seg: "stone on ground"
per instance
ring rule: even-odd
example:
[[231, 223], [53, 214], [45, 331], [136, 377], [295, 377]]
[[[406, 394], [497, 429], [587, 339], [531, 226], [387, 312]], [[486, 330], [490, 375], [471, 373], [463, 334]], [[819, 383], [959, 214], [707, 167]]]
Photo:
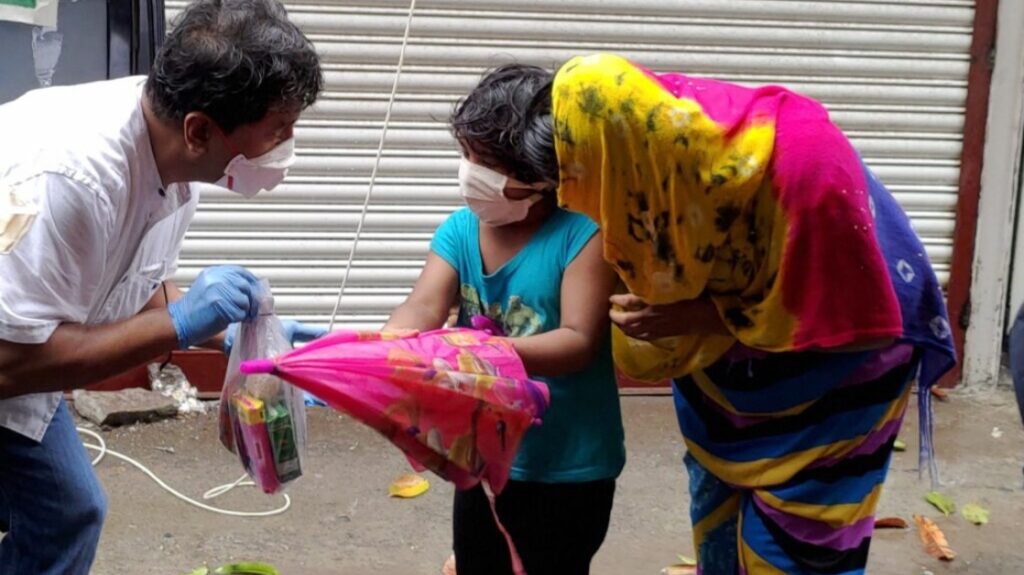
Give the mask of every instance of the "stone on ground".
[[155, 392], [139, 388], [131, 388], [119, 391], [99, 391], [75, 390], [72, 395], [75, 409], [83, 417], [101, 426], [118, 426], [141, 422], [150, 422], [173, 417], [178, 413], [178, 406], [174, 399]]

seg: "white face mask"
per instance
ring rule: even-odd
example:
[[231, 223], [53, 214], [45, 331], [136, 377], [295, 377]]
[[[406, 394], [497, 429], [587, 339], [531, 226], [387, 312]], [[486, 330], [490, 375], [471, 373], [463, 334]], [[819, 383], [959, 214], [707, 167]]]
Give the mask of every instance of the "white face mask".
[[459, 184], [460, 192], [469, 208], [476, 214], [481, 221], [493, 226], [501, 226], [521, 221], [526, 218], [532, 205], [543, 199], [543, 194], [536, 193], [524, 199], [514, 200], [507, 198], [504, 194], [504, 189], [509, 179], [507, 176], [463, 158], [460, 163], [459, 176]]
[[287, 176], [288, 169], [295, 163], [294, 138], [289, 138], [261, 156], [250, 159], [241, 154], [236, 155], [227, 165], [224, 171], [225, 176], [216, 184], [250, 198], [263, 191], [269, 191], [276, 187]]

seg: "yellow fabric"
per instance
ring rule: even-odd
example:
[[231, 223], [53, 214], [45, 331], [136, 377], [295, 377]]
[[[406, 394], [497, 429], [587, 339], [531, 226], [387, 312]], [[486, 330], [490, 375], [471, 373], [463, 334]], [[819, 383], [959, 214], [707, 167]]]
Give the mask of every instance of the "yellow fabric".
[[[683, 436], [689, 452], [698, 462], [723, 481], [744, 488], [763, 488], [783, 484], [812, 463], [822, 459], [833, 458], [840, 459], [863, 444], [865, 436], [859, 436], [801, 451], [794, 451], [776, 458], [766, 458], [748, 461], [734, 461], [717, 457], [697, 443]], [[891, 404], [886, 411], [873, 426], [872, 431], [877, 431], [889, 422], [902, 416], [906, 408], [911, 387], [908, 385], [902, 396]]]
[[[759, 555], [740, 537], [739, 546], [740, 564], [746, 575], [788, 575], [774, 566]], [[742, 524], [741, 522], [738, 529], [742, 529]]]
[[738, 491], [727, 499], [713, 511], [697, 523], [693, 525], [693, 533], [694, 549], [700, 550], [707, 536], [707, 534], [728, 521], [734, 521], [738, 520], [742, 493]]
[[617, 326], [612, 329], [613, 358], [616, 366], [627, 375], [637, 379], [649, 381], [659, 381], [669, 378], [679, 377], [709, 366], [719, 359], [736, 341], [734, 337], [713, 335], [700, 338], [689, 336], [670, 337], [649, 342], [631, 338], [623, 333]]
[[[553, 84], [553, 117], [561, 176], [559, 199], [566, 208], [585, 213], [599, 223], [604, 235], [604, 254], [631, 292], [651, 304], [665, 304], [710, 295], [724, 318], [740, 307], [755, 323], [740, 330], [726, 320], [734, 336], [679, 336], [650, 343], [635, 341], [616, 330], [613, 336], [616, 364], [630, 377], [653, 380], [684, 375], [713, 363], [738, 340], [765, 351], [785, 350], [790, 345], [795, 322], [782, 305], [779, 276], [786, 226], [766, 173], [773, 152], [775, 132], [772, 118], [753, 118], [729, 131], [710, 118], [696, 101], [675, 97], [642, 70], [614, 55], [575, 57], [560, 70]], [[748, 234], [751, 223], [771, 233]]]
[[[735, 415], [740, 416], [760, 417], [766, 415], [763, 413], [750, 413], [741, 411], [734, 406], [725, 396], [717, 385], [702, 371], [698, 371], [690, 375], [694, 382], [703, 394], [720, 406], [723, 409]], [[772, 417], [778, 418], [792, 416], [802, 412], [814, 405], [817, 400], [811, 400], [796, 405], [784, 410], [770, 412]]]
[[825, 523], [834, 529], [852, 525], [874, 514], [882, 489], [882, 484], [878, 484], [865, 498], [858, 502], [842, 504], [822, 505], [792, 501], [786, 501], [777, 497], [767, 490], [755, 490], [755, 496], [769, 506], [789, 515]]
[[[714, 262], [703, 250], [710, 245], [712, 250], [723, 244], [733, 226], [715, 225], [724, 212], [747, 206], [760, 190], [773, 149], [774, 133], [773, 123], [753, 123], [730, 135], [706, 115], [698, 103], [669, 94], [660, 84], [624, 59], [608, 54], [571, 59], [560, 71], [553, 85], [553, 114], [556, 124], [556, 150], [564, 171], [572, 176], [561, 182], [559, 196], [567, 208], [585, 213], [599, 222], [604, 233], [606, 258], [619, 270], [630, 291], [655, 305], [697, 298], [706, 288]], [[607, 217], [624, 211], [634, 216], [629, 220]], [[629, 266], [646, 271], [650, 274], [629, 274]], [[659, 257], [659, 252], [671, 251], [672, 258]]]

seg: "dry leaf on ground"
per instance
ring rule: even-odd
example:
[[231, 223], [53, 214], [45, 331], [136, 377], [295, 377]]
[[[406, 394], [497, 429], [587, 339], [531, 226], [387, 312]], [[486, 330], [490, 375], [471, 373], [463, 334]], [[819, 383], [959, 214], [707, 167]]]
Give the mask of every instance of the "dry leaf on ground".
[[935, 523], [926, 517], [915, 514], [913, 517], [918, 528], [918, 531], [921, 541], [929, 555], [944, 561], [951, 561], [956, 557], [956, 553], [950, 548], [945, 536]]
[[875, 529], [905, 529], [909, 527], [908, 522], [902, 518], [898, 517], [887, 517], [875, 519]]
[[391, 497], [408, 498], [412, 498], [420, 496], [428, 490], [430, 486], [428, 481], [424, 478], [418, 475], [409, 473], [411, 474], [405, 474], [397, 478], [388, 488], [388, 492]]

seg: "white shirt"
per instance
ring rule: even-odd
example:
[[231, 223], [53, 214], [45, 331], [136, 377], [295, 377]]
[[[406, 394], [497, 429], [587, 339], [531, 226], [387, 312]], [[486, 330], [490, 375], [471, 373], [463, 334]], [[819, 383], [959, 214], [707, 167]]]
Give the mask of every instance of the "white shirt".
[[[23, 344], [45, 343], [62, 322], [92, 325], [118, 322], [137, 314], [174, 270], [185, 232], [194, 214], [198, 196], [187, 183], [162, 187], [141, 106], [144, 78], [131, 78], [32, 91], [0, 108], [0, 121], [5, 137], [0, 139], [0, 192], [34, 200], [39, 213], [26, 233], [7, 255], [0, 255], [0, 339]], [[42, 438], [60, 400], [60, 393], [45, 393], [0, 400], [0, 425], [38, 441]]]

